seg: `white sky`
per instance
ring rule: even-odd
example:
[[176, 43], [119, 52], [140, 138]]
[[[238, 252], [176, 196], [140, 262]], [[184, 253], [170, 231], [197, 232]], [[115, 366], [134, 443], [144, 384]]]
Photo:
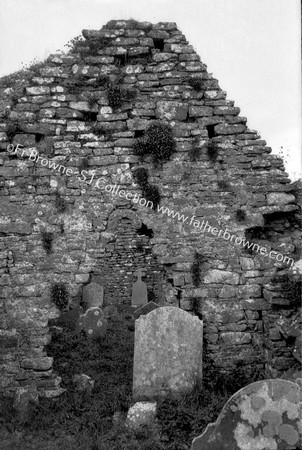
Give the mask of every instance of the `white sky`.
[[301, 176], [301, 80], [300, 45], [301, 41], [300, 20], [301, 16], [299, 0], [0, 0], [0, 76], [8, 74], [23, 67], [21, 63], [27, 64], [35, 58], [40, 60], [59, 49], [63, 49], [67, 41], [80, 34], [82, 29], [99, 29], [111, 19], [128, 19], [145, 20], [155, 23], [159, 21], [174, 21], [198, 53], [210, 72], [217, 78], [222, 89], [227, 90], [229, 100], [235, 100], [235, 105], [241, 107], [241, 115], [248, 117], [248, 127], [258, 130], [276, 154], [281, 146], [290, 154], [287, 170], [293, 180]]

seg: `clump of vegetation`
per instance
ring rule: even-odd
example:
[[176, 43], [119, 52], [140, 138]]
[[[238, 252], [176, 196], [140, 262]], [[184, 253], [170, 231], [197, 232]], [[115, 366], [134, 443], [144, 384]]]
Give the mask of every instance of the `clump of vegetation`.
[[218, 147], [217, 143], [211, 141], [211, 142], [208, 143], [207, 148], [207, 152], [209, 159], [213, 162], [215, 162], [218, 156]]
[[51, 287], [51, 298], [53, 302], [60, 310], [64, 310], [67, 306], [68, 304], [69, 294], [67, 289], [64, 283], [60, 282], [55, 284]]
[[201, 280], [201, 266], [202, 264], [205, 260], [204, 256], [196, 251], [195, 251], [192, 265], [191, 266], [191, 272], [193, 284], [195, 287], [199, 287]]
[[176, 151], [176, 143], [174, 138], [172, 129], [170, 125], [157, 121], [155, 121], [146, 128], [144, 136], [137, 139], [133, 149], [135, 153], [141, 156], [147, 154], [151, 154], [156, 162], [163, 160], [169, 159], [172, 154]]
[[134, 178], [141, 188], [143, 189], [149, 184], [148, 181], [149, 173], [148, 175], [148, 170], [142, 167], [140, 167], [136, 169], [133, 174]]
[[122, 103], [122, 96], [121, 87], [118, 85], [110, 84], [108, 87], [107, 91], [109, 106], [113, 108], [117, 108], [121, 107]]
[[142, 241], [136, 241], [136, 247], [135, 247], [138, 252], [142, 253], [144, 251], [144, 247]]
[[52, 232], [48, 232], [44, 230], [41, 232], [42, 244], [43, 246], [46, 251], [47, 254], [50, 254], [52, 251], [53, 233]]
[[88, 45], [89, 49], [89, 53], [93, 55], [98, 55], [98, 51], [103, 49], [109, 45], [110, 45], [110, 39], [102, 36], [101, 36], [97, 38], [92, 38], [86, 41]]
[[63, 84], [68, 90], [69, 94], [75, 95], [80, 93], [83, 87], [86, 86], [87, 79], [85, 75], [81, 74], [72, 74], [72, 76], [71, 77], [66, 79]]
[[301, 306], [302, 286], [302, 281], [291, 277], [289, 274], [283, 274], [281, 275], [276, 275], [271, 281], [272, 284], [276, 285], [283, 297], [289, 301], [291, 306]]
[[244, 222], [246, 218], [246, 213], [245, 211], [241, 209], [237, 209], [236, 212], [236, 218], [238, 221], [239, 222]]
[[189, 78], [188, 81], [189, 85], [197, 92], [200, 92], [204, 87], [204, 83], [202, 78], [200, 77], [195, 77], [193, 78]]
[[196, 136], [193, 141], [192, 147], [189, 154], [190, 158], [190, 159], [192, 162], [196, 161], [200, 158], [201, 154], [201, 150], [200, 141], [198, 137]]
[[194, 387], [183, 395], [177, 396], [168, 396], [159, 400], [157, 404], [157, 418], [161, 432], [161, 441], [169, 442], [169, 448], [174, 450], [179, 449], [190, 449], [193, 438], [199, 436], [209, 423], [215, 422], [224, 405], [233, 394], [243, 387], [255, 381], [266, 379], [266, 375], [262, 363], [247, 364], [245, 361], [239, 361], [235, 364], [227, 371], [225, 371], [215, 365], [209, 357], [205, 355], [203, 361], [203, 379], [202, 383], [197, 380]]
[[123, 89], [118, 83], [114, 84], [110, 82], [107, 86], [107, 93], [109, 105], [113, 108], [120, 108], [124, 102], [126, 102], [131, 101], [135, 99], [137, 95], [137, 91], [132, 89]]
[[218, 187], [221, 189], [226, 190], [230, 188], [230, 186], [229, 182], [228, 182], [224, 180], [218, 180]]
[[8, 120], [7, 124], [6, 125], [6, 131], [5, 131], [9, 142], [12, 143], [15, 136], [20, 130], [20, 126], [17, 120]]
[[76, 52], [80, 49], [78, 48], [82, 48], [86, 41], [82, 35], [78, 35], [69, 41], [63, 46], [66, 47], [72, 52]]
[[62, 213], [66, 211], [66, 202], [64, 198], [57, 192], [56, 191], [55, 201], [55, 205], [58, 211]]
[[191, 309], [199, 318], [200, 314], [199, 309], [200, 302], [200, 298], [198, 297], [190, 297], [189, 300], [191, 305]]
[[145, 186], [143, 190], [143, 195], [146, 200], [152, 202], [152, 208], [153, 210], [157, 210], [161, 200], [161, 197], [160, 192], [157, 186], [148, 184], [148, 185]]
[[80, 164], [78, 168], [79, 169], [79, 173], [81, 173], [81, 171], [86, 170], [89, 168], [89, 159], [86, 155], [86, 157], [82, 158]]

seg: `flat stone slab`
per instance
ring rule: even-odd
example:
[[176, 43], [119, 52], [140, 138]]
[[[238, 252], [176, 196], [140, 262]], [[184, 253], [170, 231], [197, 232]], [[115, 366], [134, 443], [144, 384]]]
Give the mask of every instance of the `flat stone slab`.
[[145, 305], [136, 309], [134, 312], [134, 316], [135, 320], [139, 318], [142, 315], [146, 315], [155, 309], [159, 308], [160, 306], [154, 302], [150, 301], [152, 302], [149, 302]]
[[171, 391], [176, 392], [182, 391], [192, 387], [197, 380], [202, 378], [202, 359], [203, 323], [198, 318], [179, 308], [170, 306], [166, 307], [160, 307], [150, 312], [146, 315], [141, 315], [135, 322], [135, 335], [133, 381], [133, 395], [136, 400], [141, 396], [153, 399], [157, 395], [163, 395]]
[[286, 450], [299, 448], [302, 441], [301, 415], [302, 411], [302, 390], [297, 384], [287, 380], [275, 379], [270, 379], [253, 383], [241, 389], [230, 398], [223, 408], [215, 424], [209, 424], [203, 434], [193, 440], [191, 450]]
[[79, 317], [78, 327], [80, 330], [84, 330], [89, 338], [95, 339], [99, 337], [104, 337], [106, 333], [107, 329], [107, 321], [102, 310], [97, 307], [92, 307], [87, 310], [84, 314]]

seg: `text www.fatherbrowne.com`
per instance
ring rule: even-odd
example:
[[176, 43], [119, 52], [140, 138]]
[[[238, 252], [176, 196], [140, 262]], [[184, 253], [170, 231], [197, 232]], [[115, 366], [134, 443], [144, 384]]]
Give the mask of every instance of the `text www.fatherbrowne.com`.
[[[8, 152], [22, 157], [27, 156], [31, 162], [39, 163], [44, 167], [48, 167], [53, 170], [65, 175], [70, 176], [78, 175], [78, 179], [86, 184], [104, 191], [114, 196], [125, 198], [130, 201], [143, 207], [154, 209], [154, 205], [152, 201], [148, 201], [136, 193], [120, 189], [119, 185], [105, 184], [107, 180], [103, 177], [95, 179], [95, 174], [87, 170], [76, 171], [61, 164], [56, 160], [39, 156], [37, 149], [22, 149], [23, 146], [19, 144], [15, 147], [13, 144], [9, 144], [7, 148]], [[183, 223], [193, 227], [197, 230], [210, 233], [227, 241], [233, 242], [236, 245], [241, 245], [245, 248], [259, 253], [265, 257], [269, 257], [292, 266], [295, 260], [275, 251], [268, 251], [267, 247], [262, 247], [255, 243], [246, 240], [233, 234], [230, 234], [228, 230], [223, 230], [210, 226], [208, 221], [200, 221], [194, 216], [186, 216], [170, 209], [170, 208], [157, 205], [157, 212], [177, 220]], [[22, 153], [18, 155], [18, 150]]]

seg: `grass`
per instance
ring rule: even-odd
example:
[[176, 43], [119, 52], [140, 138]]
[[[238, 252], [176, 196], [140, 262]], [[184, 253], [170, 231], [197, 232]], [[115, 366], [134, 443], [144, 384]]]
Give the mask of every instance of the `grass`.
[[64, 310], [68, 304], [68, 302], [69, 296], [68, 291], [64, 283], [60, 282], [55, 284], [51, 287], [51, 299], [56, 306], [61, 310]]
[[[157, 425], [144, 428], [138, 432], [131, 432], [124, 427], [123, 420], [126, 412], [133, 403], [131, 398], [134, 337], [133, 328], [134, 322], [130, 307], [119, 307], [118, 315], [109, 320], [106, 337], [93, 340], [87, 339], [86, 334], [77, 335], [70, 329], [66, 327], [61, 331], [53, 329], [52, 340], [46, 349], [48, 355], [54, 357], [54, 369], [62, 378], [61, 386], [68, 390], [56, 400], [41, 398], [39, 405], [33, 405], [27, 417], [22, 421], [15, 419], [11, 405], [7, 402], [1, 406], [4, 413], [0, 423], [3, 450], [9, 450], [13, 448], [17, 450], [106, 450], [189, 450], [193, 438], [200, 435], [209, 422], [215, 421], [227, 399], [240, 388], [258, 379], [266, 379], [261, 365], [244, 365], [242, 361], [230, 368], [228, 372], [222, 372], [206, 355], [206, 348], [203, 363], [203, 384], [197, 383], [190, 391], [176, 397], [172, 395], [158, 400], [157, 413]], [[72, 380], [73, 374], [87, 374], [96, 382], [91, 393], [80, 393], [76, 391]], [[114, 412], [119, 412], [121, 419], [113, 420]]]

